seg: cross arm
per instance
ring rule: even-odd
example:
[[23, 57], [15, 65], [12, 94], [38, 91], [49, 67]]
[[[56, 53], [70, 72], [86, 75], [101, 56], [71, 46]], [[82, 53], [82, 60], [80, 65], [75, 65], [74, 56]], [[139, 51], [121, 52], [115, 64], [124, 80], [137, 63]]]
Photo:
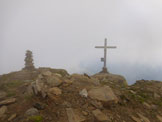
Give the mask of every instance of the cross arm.
[[95, 48], [104, 48], [104, 46], [95, 46]]
[[118, 48], [115, 46], [107, 46], [107, 48]]

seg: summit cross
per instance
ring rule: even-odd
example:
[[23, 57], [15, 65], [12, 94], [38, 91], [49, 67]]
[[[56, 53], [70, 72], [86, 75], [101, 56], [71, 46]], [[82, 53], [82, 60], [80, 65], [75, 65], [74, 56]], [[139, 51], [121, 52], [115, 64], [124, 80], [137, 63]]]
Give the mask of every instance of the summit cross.
[[102, 69], [101, 73], [109, 73], [106, 66], [106, 62], [107, 54], [107, 49], [109, 48], [113, 48], [111, 49], [116, 48], [118, 47], [114, 46], [107, 46], [107, 39], [105, 39], [105, 43], [104, 46], [95, 46], [95, 48], [104, 48], [104, 58], [101, 58], [101, 61], [104, 62], [103, 71]]

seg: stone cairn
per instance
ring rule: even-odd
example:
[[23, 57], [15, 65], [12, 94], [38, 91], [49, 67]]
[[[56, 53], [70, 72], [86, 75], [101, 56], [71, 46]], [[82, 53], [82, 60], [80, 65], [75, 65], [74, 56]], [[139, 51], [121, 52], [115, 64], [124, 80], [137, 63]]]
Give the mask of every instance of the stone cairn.
[[27, 70], [34, 70], [35, 68], [33, 62], [33, 58], [32, 51], [28, 50], [26, 52], [26, 56], [24, 62], [25, 60], [25, 67], [22, 69]]

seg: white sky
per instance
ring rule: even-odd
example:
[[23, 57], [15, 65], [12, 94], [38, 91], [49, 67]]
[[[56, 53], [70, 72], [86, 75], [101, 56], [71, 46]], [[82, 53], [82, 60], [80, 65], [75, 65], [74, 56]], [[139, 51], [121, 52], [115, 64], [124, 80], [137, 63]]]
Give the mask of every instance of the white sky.
[[[88, 71], [81, 65], [83, 64], [87, 67], [92, 64], [96, 70], [96, 66], [102, 67], [102, 63], [100, 59], [103, 55], [103, 50], [95, 49], [94, 46], [104, 44], [104, 38], [108, 37], [108, 44], [117, 46], [118, 48], [113, 50], [109, 50], [108, 55], [108, 65], [112, 64], [114, 65], [119, 64], [145, 65], [151, 67], [157, 67], [162, 69], [162, 4], [162, 0], [0, 0], [0, 74], [21, 69], [24, 65], [24, 61], [25, 51], [28, 49], [33, 51], [34, 55], [34, 62], [37, 67], [44, 66], [56, 68], [62, 68], [66, 69], [71, 73]], [[121, 70], [120, 68], [115, 70]], [[126, 69], [122, 69], [126, 72]]]

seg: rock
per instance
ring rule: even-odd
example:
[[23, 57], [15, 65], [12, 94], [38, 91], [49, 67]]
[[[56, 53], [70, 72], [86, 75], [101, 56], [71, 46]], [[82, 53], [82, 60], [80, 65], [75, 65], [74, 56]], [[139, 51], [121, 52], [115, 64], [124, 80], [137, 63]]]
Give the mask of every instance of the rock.
[[48, 96], [49, 94], [54, 95], [61, 95], [62, 94], [62, 90], [57, 87], [52, 87], [54, 88], [50, 88], [48, 91]]
[[84, 73], [84, 76], [88, 77], [90, 79], [92, 78], [88, 75], [89, 74]]
[[65, 81], [64, 79], [64, 83], [68, 84], [69, 85], [70, 85], [74, 82], [71, 80], [66, 79]]
[[109, 120], [107, 116], [98, 109], [97, 109], [93, 111], [92, 112], [96, 119], [100, 122], [108, 121]]
[[158, 106], [153, 104], [152, 106], [151, 104], [151, 109], [155, 110], [158, 109]]
[[71, 122], [81, 122], [85, 121], [85, 117], [81, 115], [80, 116], [80, 112], [79, 114], [76, 110], [74, 110], [71, 108], [66, 108], [66, 112], [68, 117], [68, 121]]
[[17, 115], [18, 114], [14, 114], [10, 116], [8, 120], [9, 121], [11, 121], [15, 119]]
[[162, 116], [156, 115], [158, 116], [156, 116], [159, 121], [162, 122]]
[[64, 101], [62, 105], [68, 108], [70, 108], [72, 106], [71, 103], [70, 103], [66, 101]]
[[7, 93], [3, 91], [0, 91], [0, 99], [2, 99], [6, 97], [7, 95]]
[[55, 73], [53, 74], [56, 76], [57, 76], [61, 78], [63, 76], [61, 74]]
[[33, 82], [29, 85], [27, 85], [27, 86], [25, 94], [28, 95], [33, 95], [37, 93], [34, 91], [34, 84], [33, 86], [34, 82]]
[[48, 77], [46, 83], [47, 81], [47, 85], [50, 87], [55, 87], [60, 85], [61, 83], [62, 85], [62, 80], [61, 80], [56, 76], [50, 76], [52, 77]]
[[53, 74], [49, 71], [45, 71], [41, 73], [43, 74], [41, 75], [46, 76], [51, 76]]
[[2, 105], [6, 105], [11, 104], [16, 102], [16, 98], [11, 98], [1, 101], [0, 102], [0, 107]]
[[131, 115], [132, 120], [134, 120], [136, 122], [142, 122], [139, 118], [132, 116]]
[[153, 97], [154, 95], [155, 100], [156, 99], [160, 98], [160, 94], [159, 96], [158, 94], [154, 92]]
[[89, 97], [92, 99], [93, 99], [105, 102], [111, 102], [111, 101], [115, 103], [119, 102], [118, 101], [117, 97], [115, 95], [112, 90], [109, 86], [104, 86], [102, 87], [95, 87], [89, 90], [88, 93]]
[[128, 91], [133, 94], [136, 94], [136, 92], [132, 90]]
[[72, 75], [71, 76], [71, 80], [73, 81], [73, 85], [74, 85], [78, 86], [82, 89], [86, 88], [87, 89], [90, 87], [100, 85], [99, 81], [95, 78], [93, 78], [89, 79], [89, 78], [83, 75], [78, 74], [74, 74]]
[[117, 84], [121, 86], [128, 86], [128, 84], [126, 80], [123, 76], [119, 75], [112, 74], [108, 73], [99, 73], [97, 74], [96, 74], [93, 76], [92, 77], [96, 78], [100, 81], [105, 82], [109, 82], [110, 83], [111, 82]]
[[143, 105], [148, 109], [152, 108], [151, 107], [148, 103], [144, 102]]
[[138, 113], [137, 114], [142, 120], [142, 122], [150, 122], [149, 119], [142, 115], [143, 114]]
[[39, 111], [35, 108], [31, 108], [27, 110], [25, 114], [25, 115], [30, 116], [39, 115]]
[[82, 97], [86, 97], [87, 98], [88, 97], [88, 93], [86, 89], [84, 89], [79, 92], [79, 93]]
[[95, 107], [99, 109], [102, 109], [103, 107], [102, 103], [97, 101], [91, 101], [91, 104]]
[[88, 112], [84, 111], [82, 111], [83, 115], [86, 116], [88, 115]]
[[57, 73], [62, 75], [60, 76], [66, 77], [64, 76], [69, 76], [68, 72], [66, 70], [62, 69], [54, 69], [46, 67], [42, 67], [38, 68], [38, 71], [42, 72], [46, 71], [50, 71], [52, 73]]
[[78, 120], [79, 122], [83, 122], [87, 119], [82, 115], [82, 111], [81, 113], [78, 109], [74, 109], [74, 112], [76, 120]]
[[6, 106], [2, 106], [0, 109], [0, 118], [2, 118], [7, 111], [7, 107]]
[[35, 108], [39, 110], [44, 110], [45, 107], [41, 104], [40, 103], [36, 103], [32, 106]]

